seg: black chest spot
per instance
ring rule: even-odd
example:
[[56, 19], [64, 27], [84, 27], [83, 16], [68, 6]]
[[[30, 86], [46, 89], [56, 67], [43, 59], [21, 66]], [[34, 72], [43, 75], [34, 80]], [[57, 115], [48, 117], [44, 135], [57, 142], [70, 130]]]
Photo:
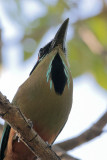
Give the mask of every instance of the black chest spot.
[[59, 55], [58, 53], [57, 53], [52, 63], [51, 76], [52, 82], [53, 80], [54, 88], [56, 93], [61, 95], [63, 92], [65, 86], [67, 82], [67, 78], [64, 71], [64, 66], [62, 60]]

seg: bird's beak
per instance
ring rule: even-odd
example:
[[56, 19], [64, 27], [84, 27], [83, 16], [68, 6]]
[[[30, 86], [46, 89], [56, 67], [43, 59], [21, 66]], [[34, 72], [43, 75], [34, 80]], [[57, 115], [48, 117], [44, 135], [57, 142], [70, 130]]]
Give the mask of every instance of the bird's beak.
[[68, 26], [69, 18], [67, 18], [63, 23], [57, 32], [53, 40], [52, 41], [52, 48], [56, 47], [56, 46], [60, 45], [63, 50], [65, 47], [65, 43], [67, 30]]

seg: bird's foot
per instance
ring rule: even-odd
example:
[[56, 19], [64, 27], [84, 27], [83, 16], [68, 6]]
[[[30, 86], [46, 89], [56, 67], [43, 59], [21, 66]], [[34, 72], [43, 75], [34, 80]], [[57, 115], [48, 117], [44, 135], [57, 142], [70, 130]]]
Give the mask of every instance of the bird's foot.
[[15, 133], [13, 137], [13, 141], [16, 140], [19, 142], [20, 142], [20, 137], [18, 133]]
[[33, 122], [29, 119], [27, 119], [27, 121], [30, 127], [33, 128]]
[[50, 148], [51, 150], [52, 146], [52, 145], [47, 142], [49, 141], [46, 141], [47, 147], [48, 148]]

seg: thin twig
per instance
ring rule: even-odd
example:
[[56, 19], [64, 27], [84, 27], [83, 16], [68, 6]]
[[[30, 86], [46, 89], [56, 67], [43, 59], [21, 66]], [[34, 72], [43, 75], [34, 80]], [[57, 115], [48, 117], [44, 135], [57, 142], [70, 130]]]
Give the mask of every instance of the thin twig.
[[103, 129], [104, 127], [107, 123], [107, 112], [105, 112], [101, 118], [92, 126], [87, 130], [80, 135], [74, 138], [64, 141], [65, 142], [55, 144], [54, 147], [57, 146], [64, 150], [64, 151], [68, 151], [74, 149], [76, 147], [80, 146], [80, 145], [89, 141], [98, 136], [102, 133], [103, 133]]

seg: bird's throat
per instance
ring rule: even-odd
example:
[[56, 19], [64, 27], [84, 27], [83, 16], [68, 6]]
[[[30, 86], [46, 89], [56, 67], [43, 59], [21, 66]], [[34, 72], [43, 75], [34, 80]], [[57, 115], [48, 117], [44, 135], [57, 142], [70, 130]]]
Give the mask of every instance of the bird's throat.
[[65, 86], [67, 82], [67, 78], [64, 70], [65, 68], [61, 58], [59, 54], [57, 53], [54, 58], [52, 62], [52, 64], [50, 76], [54, 86], [55, 92], [60, 95], [63, 93]]

